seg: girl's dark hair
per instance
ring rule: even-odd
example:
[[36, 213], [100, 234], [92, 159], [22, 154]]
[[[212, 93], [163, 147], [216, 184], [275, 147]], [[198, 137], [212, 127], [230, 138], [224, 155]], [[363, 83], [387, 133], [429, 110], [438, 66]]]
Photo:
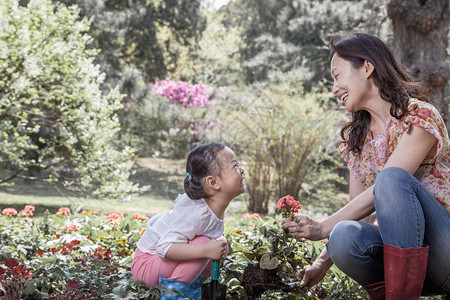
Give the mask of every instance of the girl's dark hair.
[[[366, 60], [374, 66], [373, 78], [375, 85], [379, 88], [379, 92], [382, 99], [392, 104], [390, 110], [390, 114], [397, 119], [401, 119], [408, 111], [409, 98], [419, 98], [423, 101], [428, 101], [429, 97], [428, 91], [419, 83], [412, 81], [405, 71], [404, 67], [397, 62], [392, 53], [384, 42], [376, 36], [362, 33], [358, 33], [344, 39], [339, 36], [333, 37], [330, 42], [330, 54], [329, 58], [330, 62], [335, 54], [351, 63], [352, 67], [356, 69], [360, 67]], [[368, 132], [371, 119], [369, 112], [362, 110], [360, 111], [352, 112], [352, 120], [344, 125], [341, 131], [341, 137], [345, 142], [347, 133], [349, 136], [347, 143], [350, 151], [356, 154], [360, 154], [363, 145]]]
[[219, 175], [221, 170], [220, 160], [218, 158], [218, 153], [226, 147], [218, 142], [213, 142], [207, 144], [199, 145], [189, 153], [186, 165], [186, 172], [189, 173], [184, 180], [184, 189], [187, 195], [192, 199], [199, 199], [208, 197], [204, 190], [203, 184], [201, 180], [206, 176], [214, 174], [215, 175]]

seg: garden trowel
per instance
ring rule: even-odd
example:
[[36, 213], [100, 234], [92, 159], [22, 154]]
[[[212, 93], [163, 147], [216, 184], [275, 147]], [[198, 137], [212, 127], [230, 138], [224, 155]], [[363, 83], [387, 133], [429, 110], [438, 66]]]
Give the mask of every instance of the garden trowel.
[[212, 264], [211, 277], [210, 276], [211, 281], [202, 285], [201, 296], [201, 300], [226, 300], [226, 292], [227, 288], [226, 285], [219, 283], [219, 270], [220, 264], [219, 260], [213, 260]]

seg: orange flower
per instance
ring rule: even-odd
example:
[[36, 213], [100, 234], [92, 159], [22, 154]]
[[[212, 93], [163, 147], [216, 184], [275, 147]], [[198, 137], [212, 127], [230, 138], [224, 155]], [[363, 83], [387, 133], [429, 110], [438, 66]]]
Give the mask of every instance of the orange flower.
[[142, 235], [146, 230], [146, 228], [142, 228], [139, 234], [140, 235]]
[[149, 217], [145, 215], [138, 213], [134, 213], [132, 216], [132, 218], [137, 220], [140, 221], [144, 221], [149, 219]]
[[33, 212], [35, 211], [35, 206], [31, 205], [26, 205], [20, 212], [20, 214], [26, 216], [24, 217], [28, 217], [33, 216]]
[[70, 212], [70, 208], [66, 207], [60, 207], [57, 212], [56, 214], [67, 216], [69, 215], [71, 211]]
[[13, 215], [11, 216], [17, 215], [17, 210], [13, 208], [5, 208], [4, 210], [3, 208], [2, 214], [5, 215]]

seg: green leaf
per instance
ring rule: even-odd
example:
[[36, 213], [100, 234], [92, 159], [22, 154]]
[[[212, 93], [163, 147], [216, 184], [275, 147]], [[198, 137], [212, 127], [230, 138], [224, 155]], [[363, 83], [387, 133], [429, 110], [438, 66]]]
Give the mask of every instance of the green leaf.
[[278, 267], [279, 263], [279, 261], [277, 257], [270, 258], [270, 255], [266, 253], [266, 254], [263, 255], [260, 261], [260, 268], [263, 269], [272, 270]]

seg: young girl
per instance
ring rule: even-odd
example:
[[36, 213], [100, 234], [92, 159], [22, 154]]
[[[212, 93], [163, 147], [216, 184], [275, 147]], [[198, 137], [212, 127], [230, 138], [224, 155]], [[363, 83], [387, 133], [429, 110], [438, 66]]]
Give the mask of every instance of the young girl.
[[187, 174], [184, 183], [185, 194], [178, 196], [172, 209], [165, 213], [154, 216], [148, 222], [144, 233], [138, 243], [131, 269], [134, 279], [143, 280], [149, 287], [159, 283], [159, 278], [173, 280], [188, 284], [201, 277], [206, 278], [210, 275], [211, 261], [225, 258], [228, 251], [226, 240], [221, 236], [224, 229], [224, 213], [232, 199], [244, 192], [244, 173], [231, 149], [219, 143], [209, 143], [197, 147], [188, 155], [186, 167]]

